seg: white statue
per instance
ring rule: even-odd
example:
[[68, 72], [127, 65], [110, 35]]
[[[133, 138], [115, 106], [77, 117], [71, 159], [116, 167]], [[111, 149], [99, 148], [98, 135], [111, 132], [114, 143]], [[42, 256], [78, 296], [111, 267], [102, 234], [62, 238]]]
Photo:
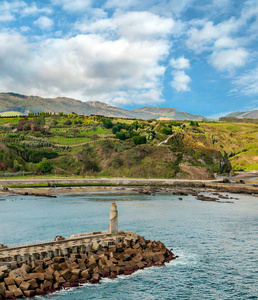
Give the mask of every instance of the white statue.
[[117, 206], [115, 202], [114, 201], [111, 205], [110, 216], [109, 233], [114, 234], [114, 235], [118, 234], [118, 215]]

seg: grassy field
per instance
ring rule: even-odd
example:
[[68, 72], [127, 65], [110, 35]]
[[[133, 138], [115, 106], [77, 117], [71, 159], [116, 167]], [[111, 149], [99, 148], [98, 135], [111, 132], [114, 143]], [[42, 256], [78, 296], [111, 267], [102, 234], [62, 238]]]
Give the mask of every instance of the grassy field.
[[15, 116], [19, 116], [24, 115], [22, 113], [15, 111], [6, 111], [8, 112], [4, 112], [0, 113], [0, 116], [4, 117]]
[[[222, 150], [226, 152], [229, 156], [232, 165], [234, 169], [254, 170], [258, 170], [258, 124], [248, 123], [210, 123], [204, 124], [200, 123], [200, 127], [204, 132], [207, 138], [207, 141], [209, 141], [208, 137], [210, 137], [210, 143], [207, 143], [208, 146], [214, 149], [218, 150]], [[213, 144], [214, 139], [216, 141]]]

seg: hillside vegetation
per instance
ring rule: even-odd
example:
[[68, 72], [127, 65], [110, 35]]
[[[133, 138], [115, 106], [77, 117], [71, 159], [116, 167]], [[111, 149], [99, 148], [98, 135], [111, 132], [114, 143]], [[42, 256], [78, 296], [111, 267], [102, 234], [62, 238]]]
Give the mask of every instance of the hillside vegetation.
[[146, 178], [177, 178], [208, 179], [213, 178], [213, 174], [230, 172], [232, 163], [233, 169], [258, 169], [257, 134], [258, 124], [244, 123], [205, 123], [193, 121], [187, 122], [149, 120], [135, 119], [109, 118], [102, 116], [84, 116], [73, 113], [68, 115], [62, 114], [40, 113], [17, 117], [0, 117], [0, 174], [16, 172], [27, 172], [37, 174], [52, 174], [66, 176], [76, 175], [89, 176], [131, 177]]

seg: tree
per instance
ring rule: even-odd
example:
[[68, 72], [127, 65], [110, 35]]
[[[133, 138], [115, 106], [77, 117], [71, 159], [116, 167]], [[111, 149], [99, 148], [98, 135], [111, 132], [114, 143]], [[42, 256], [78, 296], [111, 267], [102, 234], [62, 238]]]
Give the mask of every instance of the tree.
[[68, 119], [68, 121], [67, 119], [64, 123], [64, 125], [71, 125], [72, 123], [72, 121]]
[[38, 167], [39, 172], [44, 174], [49, 173], [50, 173], [53, 168], [53, 167], [49, 161], [45, 158], [43, 158], [41, 162], [39, 164], [39, 169]]
[[116, 138], [122, 140], [126, 140], [126, 137], [125, 132], [121, 131], [116, 133]]
[[137, 145], [142, 144], [146, 144], [146, 137], [144, 136], [135, 136], [134, 135], [133, 140], [136, 146]]
[[102, 122], [104, 126], [104, 127], [108, 129], [113, 127], [113, 124], [109, 118], [104, 118], [103, 117]]

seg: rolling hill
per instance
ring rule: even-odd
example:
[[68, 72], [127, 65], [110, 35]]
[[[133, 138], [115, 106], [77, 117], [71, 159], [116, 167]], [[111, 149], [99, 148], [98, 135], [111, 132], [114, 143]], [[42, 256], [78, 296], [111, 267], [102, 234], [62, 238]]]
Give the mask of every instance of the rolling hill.
[[251, 111], [239, 112], [234, 112], [227, 115], [224, 117], [236, 117], [240, 119], [246, 118], [251, 119], [258, 119], [258, 110], [249, 110]]
[[44, 98], [37, 96], [28, 96], [15, 93], [0, 93], [0, 112], [7, 112], [11, 111], [26, 114], [29, 112], [33, 113], [42, 112], [62, 112], [66, 114], [73, 112], [78, 114], [89, 115], [93, 114], [96, 115], [103, 115], [109, 117], [135, 118], [150, 119], [182, 120], [201, 120], [203, 117], [199, 115], [192, 114], [185, 112], [179, 111], [173, 108], [151, 107], [149, 106], [138, 109], [127, 110], [119, 108], [100, 102], [84, 102], [70, 98], [63, 97], [51, 98]]

